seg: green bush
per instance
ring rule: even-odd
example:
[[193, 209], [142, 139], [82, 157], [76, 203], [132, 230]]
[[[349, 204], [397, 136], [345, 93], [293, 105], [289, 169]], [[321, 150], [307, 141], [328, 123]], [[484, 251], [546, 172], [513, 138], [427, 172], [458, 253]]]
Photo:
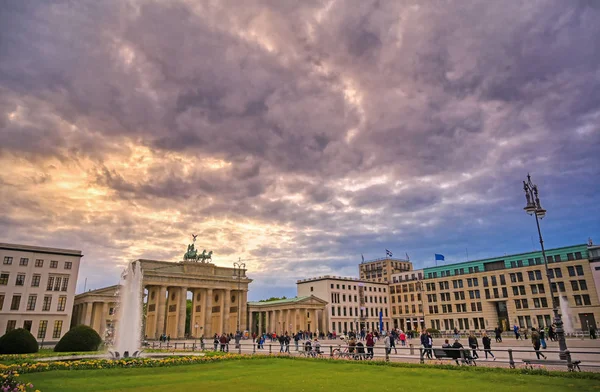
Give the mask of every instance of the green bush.
[[54, 348], [54, 352], [81, 352], [96, 351], [102, 341], [100, 336], [95, 330], [88, 326], [83, 325], [79, 325], [74, 327], [66, 333]]
[[38, 352], [39, 347], [37, 341], [29, 331], [20, 328], [11, 331], [0, 337], [0, 354], [21, 354], [34, 353]]
[[433, 335], [440, 335], [440, 331], [437, 329], [433, 328], [429, 328], [425, 330], [427, 331], [425, 332], [427, 332]]

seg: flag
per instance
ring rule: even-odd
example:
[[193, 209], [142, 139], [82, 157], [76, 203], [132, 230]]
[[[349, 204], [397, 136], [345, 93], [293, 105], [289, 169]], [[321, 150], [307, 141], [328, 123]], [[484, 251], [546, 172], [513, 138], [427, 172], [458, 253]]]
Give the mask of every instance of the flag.
[[364, 256], [365, 255], [361, 254], [362, 261], [364, 264], [365, 259], [364, 261]]
[[392, 257], [393, 255], [391, 251], [387, 249], [385, 249], [386, 253], [387, 258], [388, 257]]
[[444, 261], [445, 259], [444, 255], [440, 254], [435, 254], [435, 259], [436, 261], [441, 260], [439, 261]]
[[410, 260], [408, 253], [406, 253], [406, 257], [407, 261], [411, 261]]
[[380, 332], [383, 331], [383, 314], [381, 310], [380, 309], [379, 316], [379, 330]]

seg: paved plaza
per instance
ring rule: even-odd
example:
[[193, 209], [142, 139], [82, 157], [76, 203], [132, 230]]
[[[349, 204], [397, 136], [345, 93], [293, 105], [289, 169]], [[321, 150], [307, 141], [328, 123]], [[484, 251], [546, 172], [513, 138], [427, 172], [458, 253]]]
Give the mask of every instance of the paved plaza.
[[[522, 359], [536, 359], [530, 340], [516, 340], [507, 336], [502, 343], [493, 343], [491, 352], [496, 356], [495, 362], [491, 356], [486, 360], [483, 349], [477, 351], [479, 356], [477, 362], [478, 366], [486, 366], [509, 367], [509, 349], [513, 350], [513, 359], [517, 367], [523, 365]], [[595, 340], [570, 338], [566, 340], [573, 360], [582, 361], [581, 368], [585, 371], [600, 371], [600, 339]], [[267, 340], [264, 345], [264, 349], [258, 349], [256, 344], [251, 339], [241, 340], [241, 349], [236, 349], [233, 340], [229, 347], [230, 352], [246, 354], [280, 355], [280, 342]], [[389, 361], [418, 363], [420, 359], [420, 343], [418, 338], [407, 340], [406, 346], [397, 345], [397, 354], [394, 348], [389, 356]], [[199, 340], [172, 340], [168, 346], [169, 350], [178, 351], [191, 351], [199, 346]], [[331, 352], [340, 346], [344, 350], [345, 342], [339, 339], [333, 340], [319, 340], [325, 357], [330, 356]], [[548, 342], [548, 348], [541, 351], [550, 359], [559, 360], [558, 342]], [[374, 360], [385, 360], [385, 349], [382, 341], [378, 341], [374, 348]], [[299, 355], [304, 341], [299, 341], [299, 351], [297, 351], [293, 340], [290, 346], [290, 355]], [[167, 344], [155, 341], [149, 341], [150, 347], [167, 349]], [[435, 338], [433, 348], [440, 348], [444, 342], [444, 338]], [[205, 350], [212, 350], [214, 346], [212, 341], [205, 341]], [[425, 359], [426, 363], [438, 363], [434, 356], [433, 360]], [[463, 337], [460, 341], [467, 348], [467, 339]], [[558, 370], [566, 370], [566, 366], [562, 368], [552, 368]], [[452, 344], [453, 338], [448, 338]], [[448, 364], [452, 361], [443, 361]]]

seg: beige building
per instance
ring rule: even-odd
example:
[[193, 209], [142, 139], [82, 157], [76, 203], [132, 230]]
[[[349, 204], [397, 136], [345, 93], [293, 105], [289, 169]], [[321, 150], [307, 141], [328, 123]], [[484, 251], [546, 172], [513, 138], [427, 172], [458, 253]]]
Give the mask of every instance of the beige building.
[[91, 290], [75, 296], [73, 311], [73, 317], [71, 323], [72, 326], [81, 324], [90, 326], [98, 332], [104, 340], [111, 335], [116, 323], [116, 311], [118, 304], [118, 296], [117, 298], [118, 285], [115, 285], [95, 290]]
[[58, 341], [69, 329], [80, 262], [82, 255], [80, 250], [62, 249], [23, 245], [0, 243], [0, 259], [2, 263], [0, 267], [0, 336], [9, 331], [18, 328], [24, 328], [28, 330], [40, 341]]
[[[156, 339], [163, 333], [174, 339], [186, 337], [186, 310], [187, 298], [192, 300], [192, 310], [188, 328], [191, 337], [210, 336], [216, 333], [235, 333], [238, 327], [243, 330], [247, 324], [247, 300], [248, 284], [253, 281], [247, 277], [245, 271], [231, 268], [217, 266], [211, 263], [203, 263], [191, 261], [174, 262], [137, 259], [143, 272], [144, 299], [146, 304], [145, 333], [148, 339]], [[102, 335], [114, 325], [113, 314], [115, 306], [114, 286], [77, 295], [77, 321], [93, 327]]]
[[388, 285], [384, 283], [369, 282], [354, 278], [339, 277], [326, 275], [321, 277], [299, 280], [297, 282], [297, 296], [308, 296], [313, 295], [327, 302], [324, 319], [325, 323], [323, 333], [332, 332], [341, 333], [351, 331], [372, 330], [379, 330], [379, 323], [381, 315], [384, 330], [389, 330], [390, 326], [388, 295]]
[[249, 322], [249, 329], [250, 333], [273, 333], [282, 334], [286, 332], [290, 334], [301, 331], [323, 332], [326, 327], [325, 315], [327, 302], [313, 295], [309, 295], [286, 299], [257, 302], [248, 302]]
[[397, 273], [392, 275], [392, 279], [389, 286], [391, 316], [394, 328], [399, 328], [406, 331], [421, 329], [425, 326], [425, 319], [423, 295], [423, 270], [412, 270], [412, 271]]
[[411, 271], [413, 268], [412, 264], [409, 260], [397, 259], [386, 257], [362, 262], [359, 266], [359, 275], [362, 280], [373, 282], [380, 282], [387, 283], [391, 281], [392, 274], [405, 271]]
[[506, 331], [516, 325], [529, 328], [549, 325], [553, 321], [552, 298], [567, 305], [562, 319], [575, 330], [587, 329], [591, 324], [600, 327], [600, 306], [595, 276], [597, 262], [588, 259], [588, 247], [584, 244], [560, 248], [548, 249], [546, 253], [553, 282], [549, 288], [541, 252], [531, 252], [454, 264], [444, 265], [423, 269], [423, 282], [417, 281], [391, 285], [390, 290], [392, 315], [399, 328], [414, 329], [414, 322], [410, 325], [403, 321], [409, 308], [409, 318], [419, 317], [421, 304], [427, 327], [443, 331], [462, 330], [492, 330], [499, 326]]

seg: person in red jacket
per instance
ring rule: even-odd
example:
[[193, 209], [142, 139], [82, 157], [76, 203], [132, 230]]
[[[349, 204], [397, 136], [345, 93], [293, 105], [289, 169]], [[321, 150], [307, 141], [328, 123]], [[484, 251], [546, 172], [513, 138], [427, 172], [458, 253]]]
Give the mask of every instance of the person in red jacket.
[[372, 359], [373, 359], [374, 353], [374, 341], [373, 334], [370, 332], [369, 332], [366, 337], [367, 356], [365, 357]]

